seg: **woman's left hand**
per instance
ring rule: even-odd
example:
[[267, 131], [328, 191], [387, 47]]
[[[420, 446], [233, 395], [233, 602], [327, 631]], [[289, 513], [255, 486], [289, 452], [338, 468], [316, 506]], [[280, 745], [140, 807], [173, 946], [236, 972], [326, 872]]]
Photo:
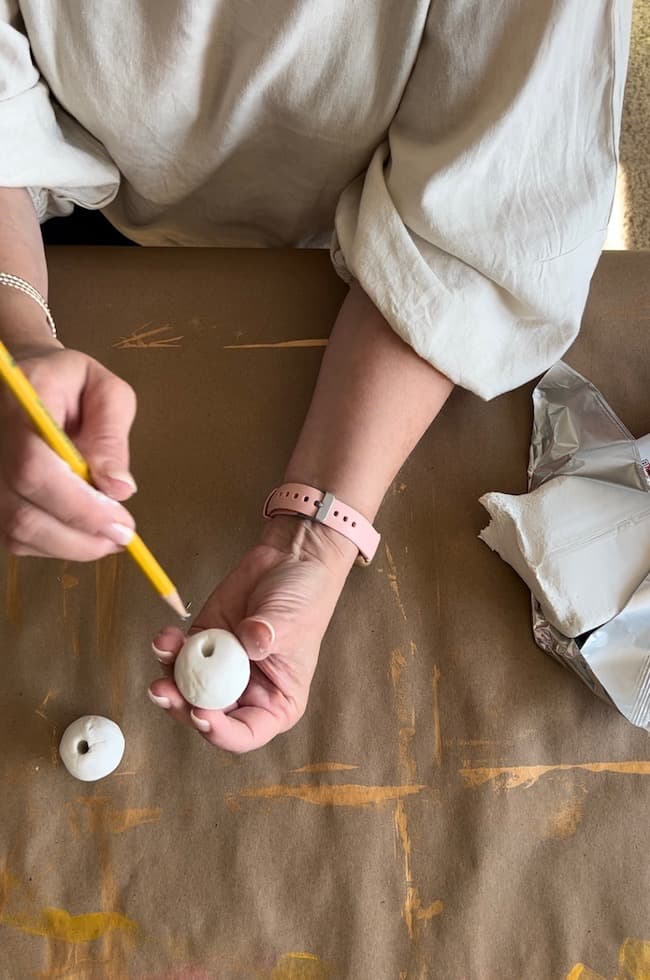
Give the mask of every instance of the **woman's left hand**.
[[195, 727], [212, 745], [238, 753], [258, 748], [294, 726], [304, 714], [322, 640], [347, 577], [358, 553], [350, 541], [324, 526], [292, 517], [275, 517], [265, 525], [260, 544], [251, 549], [232, 572], [215, 589], [188, 632], [220, 627], [237, 635], [251, 659], [251, 680], [237, 703], [222, 711], [193, 708], [184, 699], [173, 681], [173, 663], [184, 642], [184, 634], [176, 627], [165, 628], [154, 640], [153, 651], [166, 669], [166, 676], [153, 682], [149, 691], [152, 701], [180, 722]]

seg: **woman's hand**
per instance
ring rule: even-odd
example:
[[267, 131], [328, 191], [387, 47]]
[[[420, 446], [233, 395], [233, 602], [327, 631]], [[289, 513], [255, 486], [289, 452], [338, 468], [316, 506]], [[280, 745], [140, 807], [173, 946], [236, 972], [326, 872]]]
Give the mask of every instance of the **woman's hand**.
[[154, 640], [153, 651], [166, 669], [167, 677], [154, 681], [149, 692], [152, 701], [177, 720], [195, 727], [213, 746], [239, 753], [261, 747], [296, 724], [305, 711], [321, 643], [348, 574], [358, 553], [355, 547], [337, 532], [296, 517], [276, 517], [265, 525], [260, 544], [251, 549], [224, 581], [214, 590], [189, 632], [218, 627], [237, 634], [251, 660], [251, 680], [237, 703], [221, 712], [190, 707], [173, 682], [173, 663], [183, 644], [184, 636], [175, 626], [163, 630]]
[[137, 489], [129, 471], [128, 435], [135, 415], [136, 399], [131, 388], [92, 358], [80, 352], [65, 349], [51, 339], [19, 349], [11, 345], [15, 358], [57, 423], [67, 432], [89, 464], [95, 489], [71, 471], [35, 432], [21, 408], [7, 390], [0, 391], [0, 535], [10, 553], [84, 561], [94, 560], [119, 550], [132, 538], [134, 520], [121, 503]]

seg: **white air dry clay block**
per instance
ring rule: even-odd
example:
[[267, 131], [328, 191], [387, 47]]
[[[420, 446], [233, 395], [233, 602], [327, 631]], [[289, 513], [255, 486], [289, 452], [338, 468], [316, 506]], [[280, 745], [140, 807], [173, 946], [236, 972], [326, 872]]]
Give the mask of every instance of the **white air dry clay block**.
[[109, 719], [101, 716], [83, 716], [68, 726], [62, 737], [59, 748], [60, 756], [67, 770], [76, 778], [83, 781], [94, 781], [107, 776], [117, 768], [122, 758], [125, 747], [125, 739], [119, 726]]
[[479, 499], [492, 518], [489, 525], [478, 536], [518, 572], [539, 602], [547, 620], [567, 637], [574, 637], [602, 625], [620, 612], [650, 570], [650, 493], [577, 476], [561, 476], [548, 481], [532, 492], [515, 496], [490, 492]]
[[194, 706], [214, 710], [223, 709], [236, 702], [247, 686], [250, 678], [250, 661], [244, 648], [236, 637], [228, 631], [220, 629], [210, 629], [195, 634], [188, 638], [175, 662], [174, 676], [177, 687], [185, 699]]

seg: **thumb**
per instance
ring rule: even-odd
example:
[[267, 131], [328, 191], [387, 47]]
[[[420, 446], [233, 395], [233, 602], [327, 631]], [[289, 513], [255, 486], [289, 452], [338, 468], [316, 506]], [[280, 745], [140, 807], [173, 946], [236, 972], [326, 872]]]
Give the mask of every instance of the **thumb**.
[[236, 632], [249, 657], [253, 662], [265, 659], [273, 650], [277, 634], [273, 623], [265, 617], [254, 615], [245, 618], [239, 625]]
[[136, 413], [136, 398], [132, 388], [128, 384], [98, 365], [94, 365], [90, 372], [82, 397], [81, 411], [82, 425], [77, 441], [89, 464], [93, 483], [98, 488], [117, 500], [125, 500], [138, 489], [129, 469], [129, 433]]

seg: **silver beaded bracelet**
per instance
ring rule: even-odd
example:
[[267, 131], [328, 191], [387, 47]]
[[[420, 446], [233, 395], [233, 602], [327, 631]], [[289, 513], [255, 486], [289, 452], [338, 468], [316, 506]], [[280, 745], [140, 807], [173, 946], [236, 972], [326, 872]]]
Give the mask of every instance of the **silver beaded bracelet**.
[[33, 299], [41, 308], [44, 312], [53, 337], [57, 339], [57, 332], [53, 317], [49, 308], [44, 298], [31, 284], [19, 277], [9, 273], [0, 272], [0, 286], [6, 286], [17, 289]]

